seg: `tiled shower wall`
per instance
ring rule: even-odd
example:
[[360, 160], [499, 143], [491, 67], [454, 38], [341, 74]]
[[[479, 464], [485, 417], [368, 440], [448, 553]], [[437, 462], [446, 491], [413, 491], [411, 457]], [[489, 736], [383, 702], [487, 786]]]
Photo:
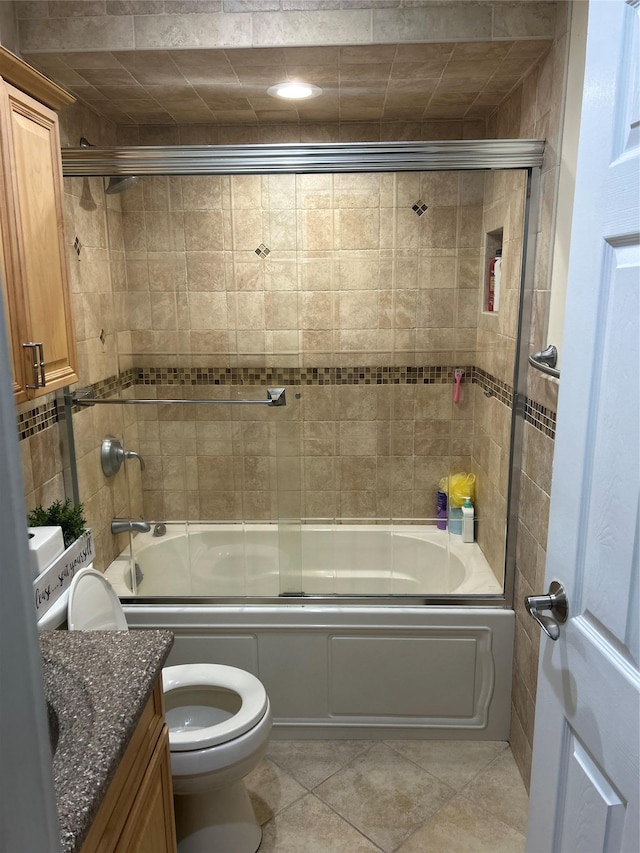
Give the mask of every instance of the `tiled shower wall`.
[[511, 407], [513, 399], [513, 382], [518, 329], [518, 313], [520, 302], [526, 186], [526, 174], [519, 171], [490, 172], [486, 175], [482, 231], [485, 248], [482, 289], [488, 276], [488, 264], [496, 244], [490, 235], [499, 234], [502, 251], [502, 279], [498, 310], [494, 312], [479, 311], [478, 321], [476, 362], [480, 370], [495, 378], [501, 391], [479, 400], [474, 411], [474, 442], [472, 452], [472, 467], [477, 476], [478, 491], [477, 502], [482, 509], [480, 522], [477, 526], [477, 540], [491, 565], [503, 567], [505, 556], [507, 506], [511, 452]]
[[[470, 471], [475, 387], [472, 382], [480, 292], [484, 175], [469, 173], [392, 174], [146, 179], [122, 198], [122, 227], [111, 228], [112, 247], [123, 252], [127, 287], [115, 294], [118, 326], [131, 328], [131, 355], [121, 357], [122, 368], [144, 368], [138, 380], [154, 387], [141, 390], [164, 397], [204, 395], [264, 397], [268, 370], [275, 384], [287, 384], [288, 406], [283, 410], [234, 407], [147, 407], [139, 414], [140, 448], [148, 465], [142, 480], [147, 518], [270, 519], [282, 512], [279, 496], [297, 494], [296, 513], [308, 518], [433, 518], [438, 480], [453, 471]], [[456, 364], [467, 368], [460, 404], [452, 404], [452, 369]], [[287, 464], [277, 461], [286, 434]]]
[[182, 364], [214, 366], [310, 366], [436, 364], [470, 356], [475, 352], [484, 175], [480, 174], [432, 173], [146, 178], [122, 197], [122, 228], [111, 231], [111, 246], [124, 252], [128, 287], [117, 299], [120, 326], [131, 328], [131, 351], [140, 354], [178, 353]]
[[[535, 708], [540, 629], [524, 609], [524, 596], [544, 592], [544, 576], [558, 390], [559, 383], [530, 368], [527, 378], [528, 419], [524, 426], [524, 442], [518, 519], [514, 604], [516, 619], [510, 742], [516, 759], [527, 786], [530, 774]], [[565, 80], [567, 65], [571, 7], [568, 2], [557, 5], [556, 34], [552, 50], [504, 103], [488, 123], [488, 135], [497, 138], [544, 138], [546, 142], [542, 173], [534, 270], [533, 308], [528, 352], [537, 352], [553, 342], [546, 339], [556, 226], [556, 210], [565, 104]]]

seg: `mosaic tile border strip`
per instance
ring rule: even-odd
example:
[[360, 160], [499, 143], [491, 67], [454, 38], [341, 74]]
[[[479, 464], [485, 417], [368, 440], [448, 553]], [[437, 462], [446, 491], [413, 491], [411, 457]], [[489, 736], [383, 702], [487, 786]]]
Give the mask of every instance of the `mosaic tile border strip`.
[[137, 371], [133, 368], [131, 368], [118, 375], [112, 376], [93, 384], [91, 387], [96, 398], [106, 398], [119, 392], [136, 384], [136, 375]]
[[57, 423], [60, 419], [57, 405], [55, 399], [44, 404], [37, 406], [30, 410], [17, 415], [17, 429], [19, 441], [23, 440], [32, 436]]
[[[223, 368], [135, 367], [91, 385], [95, 398], [107, 398], [133, 386], [183, 386], [302, 385], [306, 386], [416, 384], [449, 384], [453, 382], [453, 366], [346, 366], [342, 367], [295, 367], [289, 368], [243, 367]], [[513, 405], [513, 388], [480, 368], [473, 366], [464, 366], [463, 380], [477, 385], [508, 408]], [[25, 439], [59, 421], [59, 412], [55, 401], [19, 415], [17, 425], [19, 440]], [[526, 397], [517, 409], [526, 421], [551, 439], [555, 439], [557, 413]], [[74, 411], [80, 411], [80, 407], [74, 407]]]
[[[289, 368], [244, 367], [224, 368], [139, 368], [135, 370], [136, 376], [135, 385], [198, 385], [304, 385], [308, 386], [343, 385], [424, 384], [448, 384], [453, 382], [454, 367], [448, 366], [382, 366], [370, 367], [366, 366]], [[463, 366], [463, 379], [479, 386], [507, 407], [512, 407], [514, 395], [512, 387], [480, 368], [473, 366]], [[522, 413], [526, 421], [549, 437], [555, 438], [556, 413], [525, 397]]]
[[474, 367], [473, 382], [483, 388], [484, 391], [488, 392], [506, 406], [511, 407], [513, 403], [513, 391], [512, 387], [480, 368]]
[[526, 421], [544, 434], [555, 440], [557, 413], [547, 408], [536, 402], [526, 398], [524, 416]]
[[[122, 391], [135, 385], [136, 383], [136, 370], [131, 368], [118, 375], [114, 375], [98, 382], [89, 387], [92, 392], [94, 397], [98, 399], [104, 399], [113, 396], [118, 396]], [[81, 411], [83, 407], [73, 405], [72, 410], [73, 414]]]
[[[136, 369], [136, 384], [153, 386], [190, 385], [312, 385], [336, 385], [429, 384], [447, 384], [453, 382], [453, 366], [428, 366], [424, 367], [402, 366], [345, 366], [341, 367], [298, 367], [284, 368], [280, 367], [184, 368], [150, 367]], [[464, 376], [474, 380], [475, 367], [464, 366]]]

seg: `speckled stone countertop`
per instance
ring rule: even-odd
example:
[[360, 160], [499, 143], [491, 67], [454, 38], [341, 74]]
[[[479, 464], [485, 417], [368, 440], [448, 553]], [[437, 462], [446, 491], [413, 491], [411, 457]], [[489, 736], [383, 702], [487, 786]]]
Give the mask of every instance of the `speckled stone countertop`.
[[54, 744], [53, 771], [63, 851], [69, 853], [79, 851], [114, 775], [173, 643], [173, 633], [163, 630], [75, 632], [62, 631], [41, 631], [40, 636], [46, 699], [48, 703], [50, 734]]

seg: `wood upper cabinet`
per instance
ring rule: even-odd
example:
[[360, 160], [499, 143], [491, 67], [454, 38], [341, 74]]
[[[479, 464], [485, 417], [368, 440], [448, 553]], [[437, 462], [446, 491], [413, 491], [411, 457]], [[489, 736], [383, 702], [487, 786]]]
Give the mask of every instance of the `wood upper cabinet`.
[[[0, 240], [5, 307], [11, 340], [14, 388], [18, 403], [77, 381], [75, 343], [71, 313], [67, 262], [64, 239], [62, 174], [57, 113], [41, 101], [46, 96], [46, 78], [0, 48]], [[38, 100], [10, 83], [7, 77], [26, 87], [37, 81]], [[33, 72], [33, 81], [27, 72]]]

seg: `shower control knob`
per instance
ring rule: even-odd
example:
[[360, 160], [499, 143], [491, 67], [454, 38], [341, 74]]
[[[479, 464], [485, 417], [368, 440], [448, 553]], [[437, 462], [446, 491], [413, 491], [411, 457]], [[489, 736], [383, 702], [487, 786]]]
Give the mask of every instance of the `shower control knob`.
[[125, 450], [120, 441], [116, 438], [112, 436], [108, 436], [102, 440], [101, 447], [101, 465], [104, 476], [109, 477], [114, 476], [120, 469], [123, 462], [129, 459], [137, 459], [140, 464], [141, 470], [145, 470], [145, 463], [141, 456], [136, 451]]
[[[537, 622], [550, 639], [554, 641], [558, 639], [560, 631], [559, 626], [568, 620], [568, 603], [566, 593], [563, 586], [557, 581], [552, 581], [547, 595], [527, 596], [524, 600], [526, 610]], [[551, 616], [540, 614], [543, 609], [551, 612]]]

